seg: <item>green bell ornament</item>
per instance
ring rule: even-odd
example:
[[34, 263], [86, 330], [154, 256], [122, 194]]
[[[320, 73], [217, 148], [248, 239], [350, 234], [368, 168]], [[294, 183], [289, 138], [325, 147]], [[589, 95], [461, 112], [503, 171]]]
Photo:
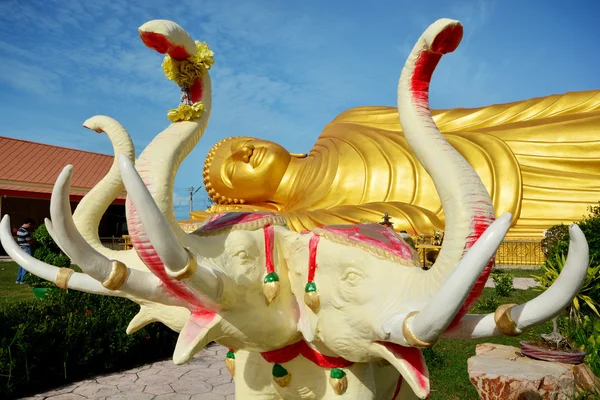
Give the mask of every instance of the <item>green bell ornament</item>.
[[287, 387], [291, 379], [291, 374], [280, 364], [274, 364], [272, 371], [273, 379], [280, 387]]
[[333, 368], [330, 372], [329, 382], [332, 387], [334, 391], [337, 395], [343, 395], [346, 391], [348, 386], [348, 382], [346, 374], [342, 369], [338, 368]]

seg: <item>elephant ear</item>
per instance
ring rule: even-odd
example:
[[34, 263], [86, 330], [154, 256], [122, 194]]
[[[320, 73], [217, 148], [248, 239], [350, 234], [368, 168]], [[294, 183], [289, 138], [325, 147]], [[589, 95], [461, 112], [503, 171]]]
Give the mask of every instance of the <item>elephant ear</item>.
[[383, 343], [373, 343], [371, 348], [372, 352], [387, 360], [391, 364], [399, 371], [404, 380], [411, 388], [417, 397], [423, 399], [429, 397], [430, 393], [429, 373], [422, 353], [418, 348], [401, 346], [393, 343], [381, 342]]
[[174, 331], [180, 332], [183, 328], [190, 315], [190, 310], [180, 307], [168, 306], [158, 303], [150, 302], [136, 298], [134, 301], [140, 305], [140, 310], [130, 322], [127, 328], [126, 332], [128, 335], [132, 334], [151, 323], [158, 322], [162, 323]]
[[266, 212], [228, 212], [213, 215], [191, 234], [202, 237], [209, 236], [215, 236], [225, 234], [235, 230], [239, 230], [252, 231], [263, 228], [268, 225], [275, 226], [286, 226], [287, 222], [283, 217], [274, 213]]
[[177, 366], [187, 362], [197, 353], [201, 350], [209, 343], [222, 335], [221, 323], [222, 317], [215, 313], [192, 313], [179, 335], [175, 350], [173, 356], [173, 361]]

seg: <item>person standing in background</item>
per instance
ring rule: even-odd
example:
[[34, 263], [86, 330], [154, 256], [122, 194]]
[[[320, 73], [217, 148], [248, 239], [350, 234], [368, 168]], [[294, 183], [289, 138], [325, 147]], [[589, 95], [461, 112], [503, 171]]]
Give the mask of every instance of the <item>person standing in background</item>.
[[[21, 249], [30, 255], [32, 255], [31, 245], [34, 243], [32, 236], [33, 227], [35, 223], [32, 219], [27, 219], [17, 231], [17, 242]], [[27, 272], [23, 267], [19, 266], [18, 274], [16, 284], [24, 284], [24, 279]]]

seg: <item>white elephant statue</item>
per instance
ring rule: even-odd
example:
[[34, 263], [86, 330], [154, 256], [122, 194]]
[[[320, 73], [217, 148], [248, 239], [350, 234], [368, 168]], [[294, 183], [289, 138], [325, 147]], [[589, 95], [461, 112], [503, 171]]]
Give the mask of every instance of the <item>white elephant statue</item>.
[[[166, 75], [183, 89], [182, 104], [168, 114], [173, 123], [153, 140], [134, 163], [133, 145], [125, 129], [109, 117], [95, 117], [85, 122], [86, 127], [109, 135], [115, 150], [115, 163], [105, 178], [83, 199], [72, 217], [68, 198], [73, 167], [67, 166], [59, 176], [51, 197], [51, 220], [45, 222], [55, 241], [85, 273], [48, 266], [21, 251], [11, 238], [9, 216], [2, 218], [0, 241], [11, 257], [31, 272], [60, 286], [102, 295], [127, 297], [141, 305], [140, 312], [128, 326], [128, 333], [157, 320], [180, 332], [173, 359], [177, 365], [186, 362], [212, 340], [230, 348], [226, 362], [234, 378], [237, 399], [397, 399], [426, 398], [430, 392], [427, 368], [420, 349], [432, 347], [439, 338], [475, 339], [503, 335], [517, 335], [530, 326], [546, 321], [561, 311], [577, 293], [587, 270], [589, 246], [577, 225], [570, 226], [571, 241], [566, 266], [552, 288], [523, 305], [504, 305], [489, 315], [467, 314], [482, 291], [493, 264], [493, 258], [510, 225], [510, 214], [496, 220], [490, 197], [475, 171], [439, 132], [429, 112], [428, 91], [431, 76], [442, 55], [454, 51], [462, 38], [461, 23], [443, 18], [430, 26], [418, 40], [402, 71], [398, 89], [398, 104], [403, 132], [414, 153], [432, 177], [443, 204], [447, 228], [442, 249], [432, 269], [423, 269], [414, 250], [389, 228], [377, 224], [327, 226], [300, 233], [288, 230], [282, 217], [273, 213], [227, 213], [215, 215], [191, 235], [184, 233], [175, 220], [172, 195], [176, 170], [204, 133], [211, 110], [211, 83], [208, 71], [213, 64], [212, 53], [204, 43], [195, 42], [177, 23], [161, 20], [151, 21], [138, 28], [144, 44], [166, 55], [163, 65]], [[103, 212], [124, 187], [127, 191], [127, 219], [133, 250], [115, 251], [102, 247], [96, 230]], [[254, 154], [248, 154], [238, 168], [248, 168]]]

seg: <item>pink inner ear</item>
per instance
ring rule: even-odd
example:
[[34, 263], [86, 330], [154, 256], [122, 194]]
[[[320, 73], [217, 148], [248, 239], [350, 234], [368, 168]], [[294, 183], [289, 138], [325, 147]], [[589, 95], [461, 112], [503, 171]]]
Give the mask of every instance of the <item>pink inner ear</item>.
[[404, 361], [408, 364], [414, 375], [420, 387], [424, 390], [428, 391], [429, 387], [428, 380], [428, 372], [422, 352], [419, 349], [411, 347], [405, 347], [397, 344], [386, 342], [378, 342], [385, 346], [396, 358]]
[[183, 336], [187, 343], [189, 343], [197, 339], [200, 334], [205, 327], [215, 318], [217, 314], [213, 312], [193, 312], [190, 317], [189, 321], [185, 326], [182, 332]]
[[184, 60], [191, 55], [185, 50], [183, 46], [177, 45], [172, 44], [164, 35], [153, 32], [144, 32], [139, 35], [141, 39], [145, 45], [155, 50], [161, 54], [165, 54], [166, 53], [172, 58], [179, 61]]

